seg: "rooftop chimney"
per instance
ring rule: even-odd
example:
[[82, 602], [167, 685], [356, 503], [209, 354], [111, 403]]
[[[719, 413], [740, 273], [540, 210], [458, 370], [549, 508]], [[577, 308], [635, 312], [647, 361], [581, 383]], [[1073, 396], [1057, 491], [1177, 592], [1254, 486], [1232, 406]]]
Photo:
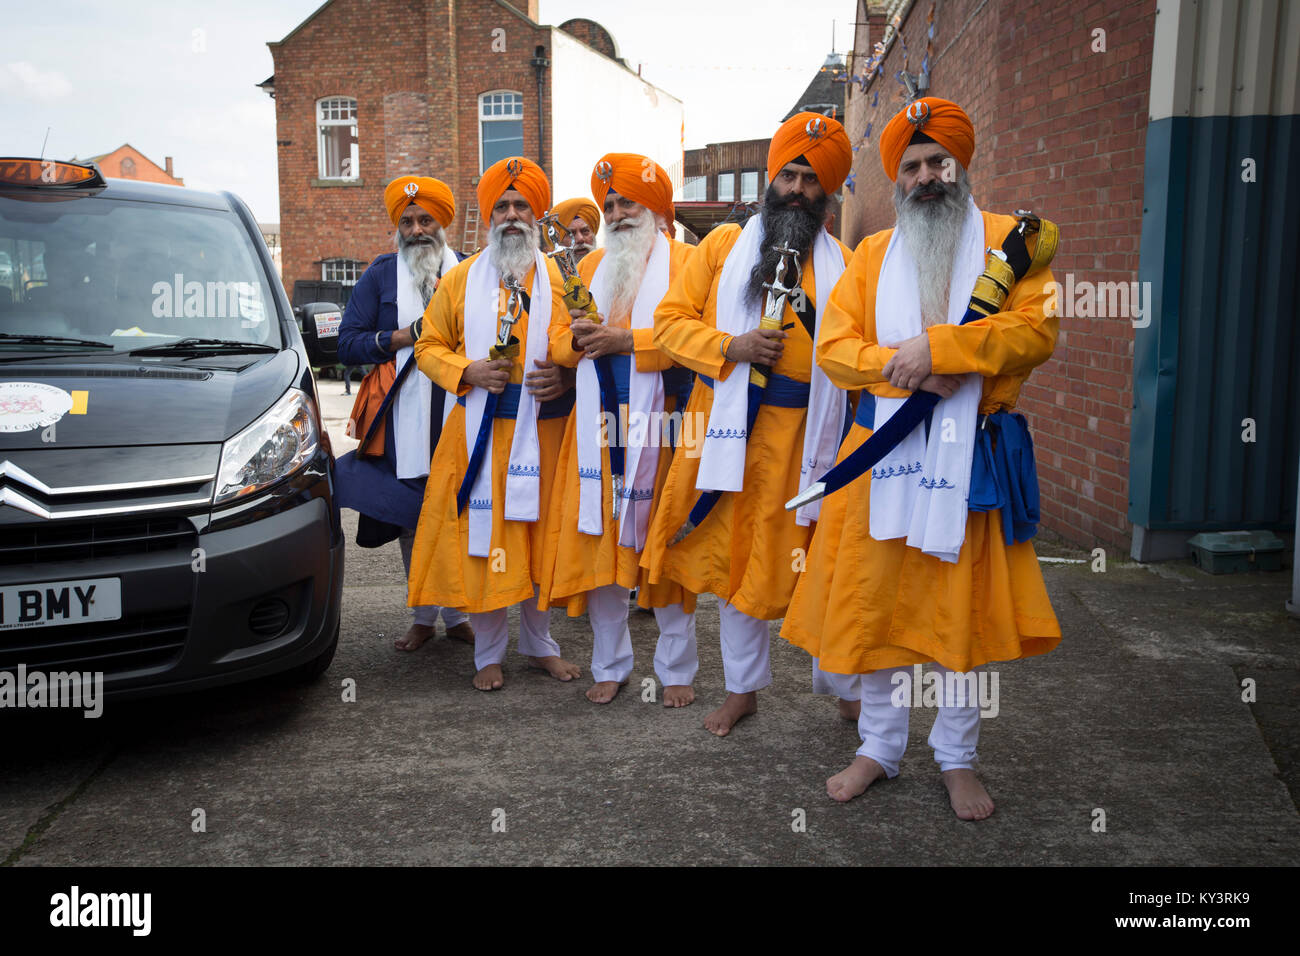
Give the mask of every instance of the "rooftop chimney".
[[173, 159], [170, 155], [165, 158], [165, 171], [168, 176], [174, 178], [173, 169]]

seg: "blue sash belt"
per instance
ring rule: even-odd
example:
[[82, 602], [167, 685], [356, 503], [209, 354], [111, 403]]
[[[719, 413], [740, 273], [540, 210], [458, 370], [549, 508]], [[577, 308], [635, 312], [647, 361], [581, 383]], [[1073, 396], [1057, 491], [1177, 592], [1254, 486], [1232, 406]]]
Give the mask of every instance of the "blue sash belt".
[[[769, 371], [767, 386], [762, 388], [750, 382], [748, 388], [749, 404], [747, 422], [747, 436], [752, 430], [760, 404], [789, 408], [807, 408], [811, 384]], [[696, 527], [701, 524], [720, 498], [722, 491], [707, 491], [700, 494], [690, 513], [689, 526]], [[699, 374], [700, 381], [708, 387], [714, 388], [713, 378]]]
[[[541, 420], [567, 417], [574, 404], [574, 392], [571, 388], [559, 397], [540, 404], [537, 418]], [[493, 418], [516, 418], [521, 394], [521, 385], [512, 383], [507, 385], [505, 391], [499, 395], [493, 414]], [[462, 406], [466, 405], [465, 396], [459, 396], [456, 402]]]
[[1038, 478], [1032, 442], [1025, 417], [1017, 413], [1001, 411], [982, 417], [981, 426], [977, 429], [969, 497], [969, 510], [986, 512], [1001, 509], [1006, 545], [1027, 541], [1034, 536], [1040, 519]]

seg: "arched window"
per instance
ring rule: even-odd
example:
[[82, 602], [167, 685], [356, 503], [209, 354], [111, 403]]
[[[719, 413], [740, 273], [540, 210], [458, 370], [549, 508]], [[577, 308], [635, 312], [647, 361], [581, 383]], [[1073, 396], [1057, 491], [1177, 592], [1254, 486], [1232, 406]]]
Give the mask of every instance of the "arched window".
[[480, 173], [501, 159], [523, 154], [523, 93], [508, 91], [492, 91], [479, 96], [480, 132]]
[[317, 100], [318, 153], [319, 179], [357, 179], [359, 175], [359, 142], [357, 130], [357, 100], [346, 97], [329, 97]]

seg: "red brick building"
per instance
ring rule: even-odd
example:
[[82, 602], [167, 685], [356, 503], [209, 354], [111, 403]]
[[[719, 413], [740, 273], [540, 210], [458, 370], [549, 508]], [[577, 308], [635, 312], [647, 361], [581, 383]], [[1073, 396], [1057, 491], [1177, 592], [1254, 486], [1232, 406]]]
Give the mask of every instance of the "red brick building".
[[173, 175], [173, 161], [171, 156], [164, 157], [164, 166], [160, 166], [129, 144], [124, 144], [111, 152], [90, 157], [89, 160], [97, 163], [105, 177], [136, 180], [183, 186], [184, 180]]
[[[354, 282], [374, 256], [391, 249], [392, 226], [382, 205], [383, 188], [393, 179], [406, 174], [432, 175], [448, 183], [456, 197], [457, 215], [446, 234], [453, 247], [469, 252], [481, 245], [487, 232], [474, 196], [481, 170], [503, 156], [521, 154], [538, 161], [549, 174], [556, 199], [588, 193], [591, 166], [607, 150], [629, 150], [653, 156], [670, 171], [680, 189], [682, 102], [643, 80], [620, 59], [614, 39], [598, 24], [581, 18], [554, 28], [537, 23], [537, 0], [512, 5], [498, 0], [330, 0], [281, 41], [270, 43], [276, 73], [261, 85], [276, 101], [283, 278], [290, 290], [297, 280]], [[583, 103], [595, 87], [609, 105], [598, 142], [591, 142], [589, 116]]]
[[[858, 0], [856, 50], [849, 65], [848, 130], [856, 147], [853, 191], [845, 193], [843, 240], [852, 247], [865, 235], [893, 225], [892, 184], [880, 166], [879, 132], [905, 102], [904, 87], [894, 78], [899, 71], [920, 72], [933, 11], [934, 37], [929, 42], [930, 93], [960, 103], [974, 121], [976, 148], [969, 171], [974, 197], [982, 209], [1005, 213], [1027, 207], [1060, 224], [1062, 245], [1052, 267], [1058, 278], [1068, 273], [1096, 282], [1136, 280], [1143, 223], [1144, 155], [1156, 0], [1120, 5], [1052, 0], [955, 0], [873, 3]], [[1128, 517], [1129, 448], [1132, 406], [1134, 325], [1127, 317], [1062, 319], [1056, 355], [1028, 378], [1019, 407], [1029, 417], [1037, 452], [1044, 526], [1085, 547], [1128, 547], [1132, 526]], [[863, 75], [877, 42], [887, 42], [885, 58], [869, 80]], [[1104, 31], [1104, 51], [1096, 39]]]

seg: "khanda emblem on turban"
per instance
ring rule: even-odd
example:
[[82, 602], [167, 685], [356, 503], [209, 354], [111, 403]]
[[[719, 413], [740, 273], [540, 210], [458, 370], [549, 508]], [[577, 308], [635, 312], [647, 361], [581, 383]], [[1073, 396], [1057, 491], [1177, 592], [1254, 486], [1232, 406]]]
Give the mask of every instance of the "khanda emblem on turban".
[[822, 137], [826, 132], [826, 121], [819, 116], [808, 121], [805, 127], [805, 131], [810, 139], [816, 140]]
[[607, 182], [611, 179], [613, 172], [612, 164], [607, 161], [600, 161], [595, 168], [595, 175], [603, 182]]
[[511, 159], [507, 164], [506, 169], [508, 174], [513, 178], [517, 178], [521, 175], [523, 168], [522, 162], [518, 159]]
[[410, 198], [414, 199], [418, 193], [419, 189], [418, 183], [411, 182], [406, 184], [403, 191]]
[[917, 130], [923, 129], [930, 119], [930, 109], [927, 103], [917, 100], [909, 105], [906, 109], [906, 119], [915, 126]]

